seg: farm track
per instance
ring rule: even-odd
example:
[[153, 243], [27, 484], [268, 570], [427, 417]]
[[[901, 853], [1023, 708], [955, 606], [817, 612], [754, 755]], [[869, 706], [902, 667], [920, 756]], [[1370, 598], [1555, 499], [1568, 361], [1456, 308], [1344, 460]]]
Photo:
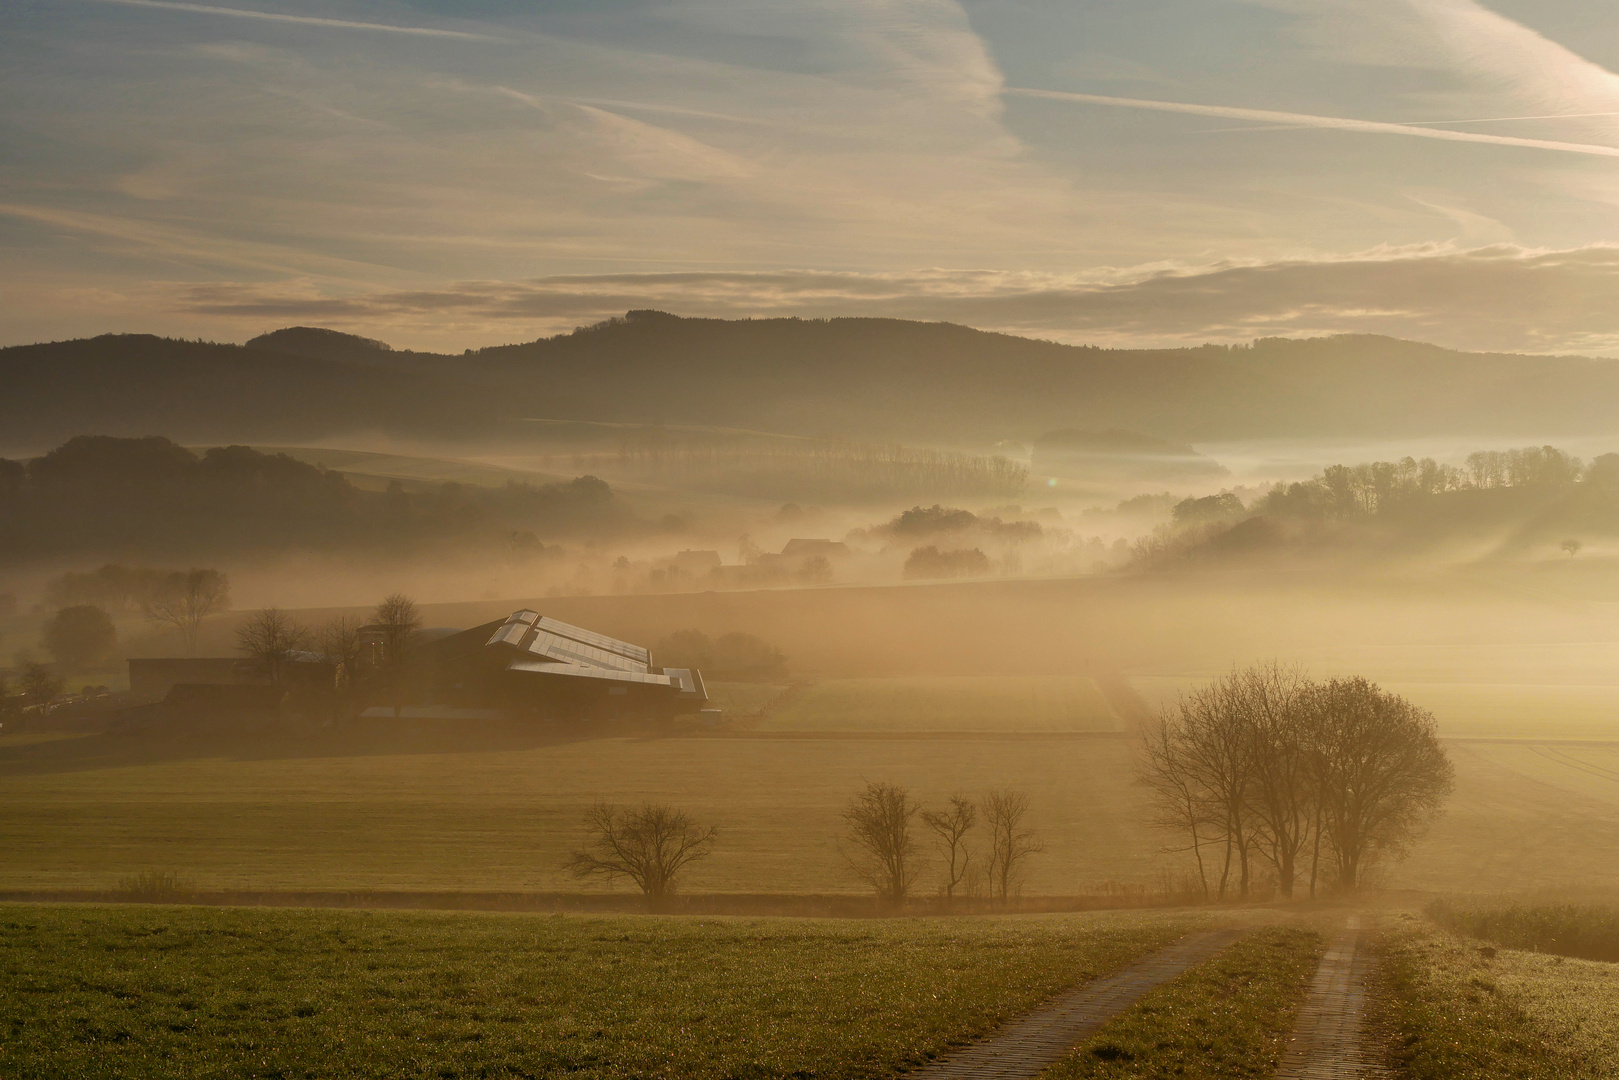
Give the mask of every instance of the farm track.
[[1300, 1013], [1291, 1042], [1274, 1080], [1370, 1080], [1390, 1075], [1379, 1063], [1366, 1034], [1367, 983], [1375, 961], [1369, 952], [1361, 947], [1358, 917], [1351, 917], [1345, 930], [1339, 934], [1321, 960]]
[[1214, 956], [1247, 932], [1241, 928], [1194, 933], [1114, 975], [1099, 979], [1064, 994], [1046, 1007], [1012, 1021], [987, 1038], [907, 1075], [918, 1080], [1024, 1080], [1035, 1077], [1064, 1057], [1083, 1038], [1123, 1012], [1150, 991]]

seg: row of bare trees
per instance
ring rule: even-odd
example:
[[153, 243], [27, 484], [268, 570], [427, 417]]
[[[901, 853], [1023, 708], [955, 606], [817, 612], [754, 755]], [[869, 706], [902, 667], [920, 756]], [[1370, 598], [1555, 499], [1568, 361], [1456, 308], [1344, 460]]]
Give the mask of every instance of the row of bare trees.
[[1397, 856], [1439, 810], [1453, 785], [1453, 769], [1438, 741], [1432, 715], [1360, 678], [1312, 682], [1295, 669], [1266, 663], [1237, 671], [1185, 695], [1148, 734], [1139, 772], [1156, 796], [1157, 825], [1183, 837], [1172, 849], [1193, 853], [1205, 898], [1248, 895], [1258, 868], [1269, 867], [1284, 898], [1293, 896], [1306, 865], [1312, 896], [1326, 873], [1339, 890], [1354, 891], [1366, 866], [1378, 858]]
[[[890, 783], [871, 783], [852, 799], [843, 816], [847, 827], [845, 856], [854, 873], [872, 888], [883, 907], [902, 908], [918, 882], [924, 863], [923, 842], [930, 833], [945, 866], [939, 891], [948, 906], [968, 883], [982, 879], [992, 900], [1004, 905], [1017, 891], [1027, 858], [1044, 850], [1040, 837], [1026, 823], [1030, 799], [1022, 792], [1000, 790], [987, 793], [980, 804], [961, 794], [950, 796], [946, 810], [925, 810], [904, 788]], [[598, 803], [585, 816], [589, 843], [569, 858], [567, 868], [578, 878], [630, 879], [641, 890], [655, 911], [674, 893], [677, 877], [686, 866], [710, 855], [718, 833], [712, 826], [701, 825], [676, 807], [650, 803], [630, 809]], [[987, 834], [987, 845], [975, 837], [980, 823]], [[973, 873], [976, 858], [983, 864], [977, 879]], [[926, 834], [914, 828], [919, 820]]]
[[[896, 908], [903, 905], [918, 882], [924, 864], [923, 841], [929, 833], [945, 866], [940, 891], [948, 906], [961, 888], [974, 881], [974, 858], [980, 860], [979, 876], [992, 900], [1004, 904], [1015, 893], [1028, 857], [1044, 851], [1042, 840], [1026, 823], [1030, 800], [1025, 793], [1006, 790], [989, 791], [978, 805], [962, 794], [951, 795], [945, 810], [926, 810], [902, 787], [889, 783], [868, 783], [867, 788], [853, 798], [844, 813], [848, 844], [844, 857], [857, 876], [872, 888], [881, 902]], [[988, 844], [973, 837], [981, 822]], [[919, 820], [926, 834], [920, 835], [914, 827]]]

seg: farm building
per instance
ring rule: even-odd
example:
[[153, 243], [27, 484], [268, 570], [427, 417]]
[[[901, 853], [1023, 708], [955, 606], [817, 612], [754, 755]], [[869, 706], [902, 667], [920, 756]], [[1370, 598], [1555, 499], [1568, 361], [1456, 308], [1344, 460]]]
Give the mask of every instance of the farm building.
[[499, 711], [505, 714], [553, 720], [649, 719], [698, 712], [708, 697], [699, 671], [685, 668], [654, 668], [648, 649], [522, 609], [505, 619], [425, 641], [414, 647], [410, 666], [414, 684], [400, 695], [424, 706], [453, 710]]

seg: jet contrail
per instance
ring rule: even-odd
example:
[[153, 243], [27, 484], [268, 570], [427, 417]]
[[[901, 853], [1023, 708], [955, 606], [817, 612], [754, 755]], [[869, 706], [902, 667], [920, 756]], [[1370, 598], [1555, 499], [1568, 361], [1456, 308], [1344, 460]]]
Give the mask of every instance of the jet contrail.
[[1018, 96], [1068, 101], [1079, 103], [1235, 119], [1302, 128], [1330, 129], [1512, 146], [1597, 156], [1619, 157], [1619, 148], [1604, 145], [1532, 139], [1421, 127], [1414, 125], [1221, 106], [1213, 106], [1022, 88], [1007, 88], [1002, 92]]
[[503, 39], [492, 36], [452, 30], [361, 22], [187, 3], [176, 0], [89, 0], [93, 2], [212, 15], [216, 15], [345, 29], [380, 31], [408, 35], [482, 41], [499, 41]]

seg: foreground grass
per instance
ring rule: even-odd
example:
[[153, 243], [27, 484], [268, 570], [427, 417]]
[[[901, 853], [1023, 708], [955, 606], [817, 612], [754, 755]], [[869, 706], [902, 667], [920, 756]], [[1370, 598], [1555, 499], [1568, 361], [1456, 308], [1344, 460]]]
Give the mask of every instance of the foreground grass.
[[1066, 985], [1108, 972], [1175, 938], [1193, 923], [1170, 916], [1073, 916], [867, 922], [566, 917], [128, 907], [0, 907], [0, 1074], [9, 1078], [470, 1077], [525, 1076], [731, 1078], [885, 1077], [1025, 1011]]
[[1396, 1060], [1409, 1080], [1491, 1080], [1507, 1076], [1523, 1080], [1576, 1080], [1614, 1076], [1619, 1058], [1619, 970], [1609, 965], [1502, 949], [1492, 957], [1480, 952], [1478, 941], [1414, 919], [1406, 926], [1382, 935], [1383, 983], [1375, 1020], [1390, 1034]]
[[1045, 1080], [1111, 1080], [1169, 1076], [1198, 1080], [1270, 1077], [1277, 1067], [1295, 1017], [1324, 948], [1323, 936], [1308, 928], [1279, 927], [1260, 930], [1238, 941], [1221, 955], [1152, 992], [1129, 1011], [1099, 1031], [1068, 1058], [1044, 1073]]

